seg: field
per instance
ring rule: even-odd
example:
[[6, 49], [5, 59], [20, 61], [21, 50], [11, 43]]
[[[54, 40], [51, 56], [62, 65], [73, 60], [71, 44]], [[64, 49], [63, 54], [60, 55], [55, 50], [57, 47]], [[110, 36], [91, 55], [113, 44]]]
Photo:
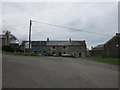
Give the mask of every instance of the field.
[[92, 60], [101, 62], [113, 64], [120, 64], [119, 60], [120, 58], [116, 58], [108, 57], [83, 57], [82, 59]]

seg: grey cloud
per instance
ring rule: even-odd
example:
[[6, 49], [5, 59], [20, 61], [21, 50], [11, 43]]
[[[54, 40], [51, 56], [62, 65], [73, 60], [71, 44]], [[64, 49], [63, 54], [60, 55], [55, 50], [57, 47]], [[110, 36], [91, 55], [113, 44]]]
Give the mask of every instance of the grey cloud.
[[[88, 31], [102, 33], [114, 35], [117, 31], [117, 19], [118, 21], [117, 14], [117, 1], [116, 3], [112, 2], [111, 3], [107, 2], [102, 3], [98, 2], [89, 3], [89, 2], [84, 3], [80, 2], [72, 3], [48, 3], [50, 2], [45, 3], [39, 2], [41, 3], [34, 3], [26, 2], [28, 3], [22, 2], [24, 3], [3, 3], [3, 10], [4, 10], [2, 14], [3, 16], [3, 23], [6, 27], [10, 25], [14, 27], [14, 29], [12, 28], [6, 28], [10, 30], [11, 30], [13, 34], [14, 34], [22, 40], [23, 38], [28, 39], [29, 20], [31, 19], [39, 21], [39, 20], [45, 22], [49, 23], [78, 29]], [[55, 40], [68, 40], [69, 36], [70, 37], [75, 40], [83, 40], [85, 39], [88, 45], [88, 47], [91, 45], [96, 45], [103, 42], [103, 43], [112, 37], [105, 36], [84, 32], [77, 30], [68, 29], [51, 26], [46, 25], [38, 23], [33, 22], [32, 29], [32, 40], [46, 40], [47, 37], [50, 37], [50, 39]]]

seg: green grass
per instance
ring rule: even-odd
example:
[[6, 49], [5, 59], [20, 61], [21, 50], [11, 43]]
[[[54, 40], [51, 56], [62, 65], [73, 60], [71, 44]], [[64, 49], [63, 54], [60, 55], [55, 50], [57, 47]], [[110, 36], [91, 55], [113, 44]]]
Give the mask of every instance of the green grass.
[[[38, 54], [33, 54], [25, 53], [15, 52], [11, 52], [1, 51], [1, 53], [6, 54], [14, 55], [23, 56], [33, 56], [46, 57], [54, 57], [52, 56], [46, 56]], [[58, 56], [53, 56], [56, 57], [60, 57]]]
[[102, 57], [98, 56], [100, 57], [82, 57], [82, 59], [92, 60], [102, 62], [107, 63], [114, 64], [118, 65], [116, 64], [120, 64], [120, 60], [118, 63], [118, 61], [120, 58], [116, 58], [108, 57]]
[[15, 55], [28, 56], [42, 56], [38, 54], [30, 54], [26, 53], [14, 52], [8, 52], [2, 51], [3, 54], [8, 54]]
[[[97, 57], [81, 57], [81, 59], [85, 59], [90, 60], [102, 62], [106, 63], [115, 64], [117, 65], [118, 63], [120, 66], [120, 59], [119, 61], [120, 58], [104, 57], [100, 56], [102, 57], [98, 56], [95, 56]], [[38, 54], [30, 54], [26, 53], [14, 52], [8, 52], [2, 51], [3, 54], [8, 54], [15, 55], [28, 56], [38, 56], [45, 57], [47, 56], [43, 56]], [[52, 56], [48, 56], [46, 57], [50, 57]], [[1, 50], [0, 52], [1, 54]]]
[[2, 51], [3, 55], [4, 54], [16, 55], [21, 56], [33, 56], [46, 57], [53, 57], [51, 56], [46, 56], [38, 54], [32, 54], [26, 53], [14, 52], [10, 52]]

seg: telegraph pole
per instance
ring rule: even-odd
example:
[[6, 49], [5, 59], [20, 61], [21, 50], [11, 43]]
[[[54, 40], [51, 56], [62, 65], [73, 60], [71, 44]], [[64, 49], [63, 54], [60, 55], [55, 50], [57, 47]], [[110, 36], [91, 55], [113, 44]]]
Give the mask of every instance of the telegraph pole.
[[30, 54], [30, 50], [31, 42], [31, 32], [32, 20], [30, 20], [29, 32], [29, 52]]

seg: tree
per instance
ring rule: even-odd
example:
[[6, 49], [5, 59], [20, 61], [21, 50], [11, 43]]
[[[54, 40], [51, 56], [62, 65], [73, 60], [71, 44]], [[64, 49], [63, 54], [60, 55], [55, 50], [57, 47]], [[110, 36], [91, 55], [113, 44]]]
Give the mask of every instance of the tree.
[[11, 41], [10, 42], [10, 44], [14, 44], [18, 41], [20, 40], [16, 39], [18, 38], [13, 35], [13, 33], [12, 35], [10, 31], [3, 31], [3, 32], [7, 38], [7, 42]]
[[13, 52], [17, 50], [17, 46], [16, 45], [20, 46], [18, 45], [20, 44], [17, 44], [18, 39], [12, 34], [11, 33], [10, 31], [3, 31], [3, 34], [6, 38], [6, 42], [7, 44], [3, 46], [2, 45], [2, 50], [10, 52]]

